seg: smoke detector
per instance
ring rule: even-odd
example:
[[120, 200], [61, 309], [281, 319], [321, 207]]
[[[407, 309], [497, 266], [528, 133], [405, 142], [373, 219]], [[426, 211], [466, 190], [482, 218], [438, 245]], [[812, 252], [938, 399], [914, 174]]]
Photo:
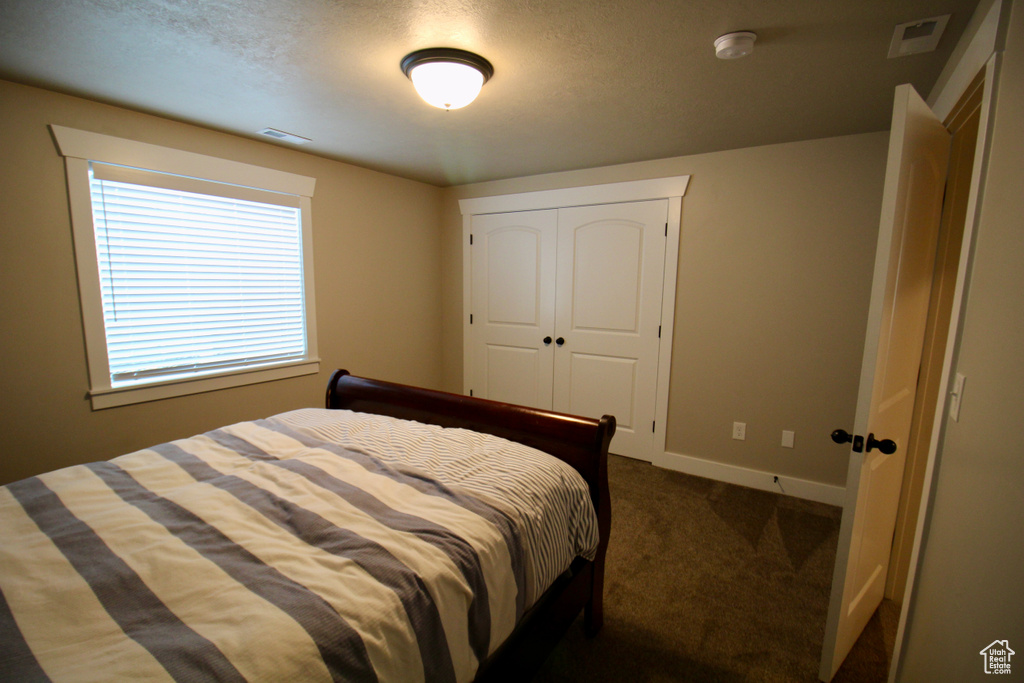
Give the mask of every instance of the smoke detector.
[[757, 37], [755, 33], [746, 31], [725, 34], [717, 38], [714, 42], [716, 52], [716, 56], [720, 59], [736, 59], [752, 54], [754, 42]]

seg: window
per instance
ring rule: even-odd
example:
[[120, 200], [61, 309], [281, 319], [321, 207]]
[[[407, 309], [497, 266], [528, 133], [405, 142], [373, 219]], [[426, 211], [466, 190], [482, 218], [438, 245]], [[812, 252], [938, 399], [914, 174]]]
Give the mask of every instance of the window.
[[61, 127], [51, 127], [66, 161], [93, 405], [96, 409], [318, 372], [312, 288], [310, 208], [314, 179], [239, 163]]

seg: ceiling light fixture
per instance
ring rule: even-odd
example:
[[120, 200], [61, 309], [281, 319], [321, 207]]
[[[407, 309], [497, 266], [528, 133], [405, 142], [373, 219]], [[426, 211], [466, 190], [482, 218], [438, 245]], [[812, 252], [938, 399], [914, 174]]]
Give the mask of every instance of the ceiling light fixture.
[[493, 67], [486, 59], [468, 51], [451, 48], [430, 48], [412, 52], [401, 61], [402, 72], [411, 79], [417, 91], [426, 102], [436, 107], [448, 110], [464, 107], [476, 98], [482, 87], [493, 74]]
[[725, 34], [717, 38], [714, 42], [717, 57], [721, 59], [736, 59], [752, 54], [754, 42], [757, 37], [755, 33], [746, 31]]

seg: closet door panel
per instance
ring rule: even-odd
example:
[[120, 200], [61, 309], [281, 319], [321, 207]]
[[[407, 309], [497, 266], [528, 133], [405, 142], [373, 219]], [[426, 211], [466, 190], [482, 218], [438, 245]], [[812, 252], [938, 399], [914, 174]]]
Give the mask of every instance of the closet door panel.
[[637, 393], [638, 363], [637, 359], [580, 353], [569, 353], [568, 358], [572, 379], [569, 389], [571, 393], [569, 401], [575, 412], [585, 415], [596, 415], [611, 414], [616, 416], [617, 425], [624, 425], [624, 429], [631, 429], [636, 421], [634, 399]]
[[659, 354], [659, 337], [668, 209], [668, 200], [653, 201], [559, 209], [556, 324], [556, 333], [565, 343], [554, 351], [554, 410], [597, 417], [606, 412], [616, 416], [618, 427], [611, 449], [616, 453], [651, 461]]
[[638, 333], [642, 275], [644, 226], [638, 223], [633, 224], [614, 221], [598, 221], [577, 228], [574, 238], [572, 297], [573, 314], [571, 320], [573, 330], [585, 330], [597, 332]]
[[[515, 404], [549, 408], [550, 404], [550, 372], [544, 368], [545, 362], [550, 360], [550, 354], [543, 354], [536, 349], [490, 343], [485, 346], [485, 361], [486, 373], [484, 386], [487, 392], [485, 398]], [[536, 404], [547, 400], [547, 407]]]
[[557, 245], [557, 211], [549, 210], [472, 216], [472, 346], [466, 351], [472, 354], [473, 373], [476, 378], [475, 395], [489, 399], [549, 409], [552, 403], [553, 344], [542, 341], [553, 334], [555, 293], [555, 252]]

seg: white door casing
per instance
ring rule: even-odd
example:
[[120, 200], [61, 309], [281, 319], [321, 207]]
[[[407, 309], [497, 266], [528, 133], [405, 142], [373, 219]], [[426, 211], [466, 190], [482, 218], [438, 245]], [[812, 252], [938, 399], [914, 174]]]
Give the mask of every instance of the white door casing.
[[856, 438], [849, 462], [844, 506], [819, 676], [824, 681], [831, 680], [882, 599], [903, 473], [904, 451], [909, 435], [925, 330], [950, 142], [950, 135], [911, 86], [905, 84], [896, 89], [878, 240], [854, 430], [860, 438], [892, 439], [898, 448], [891, 456], [876, 448], [859, 448]]
[[617, 422], [614, 453], [650, 460], [654, 431], [662, 294], [668, 212], [668, 200], [559, 209], [559, 242], [557, 276], [556, 334], [566, 342], [555, 349], [553, 410], [594, 417], [604, 414], [615, 415]]

